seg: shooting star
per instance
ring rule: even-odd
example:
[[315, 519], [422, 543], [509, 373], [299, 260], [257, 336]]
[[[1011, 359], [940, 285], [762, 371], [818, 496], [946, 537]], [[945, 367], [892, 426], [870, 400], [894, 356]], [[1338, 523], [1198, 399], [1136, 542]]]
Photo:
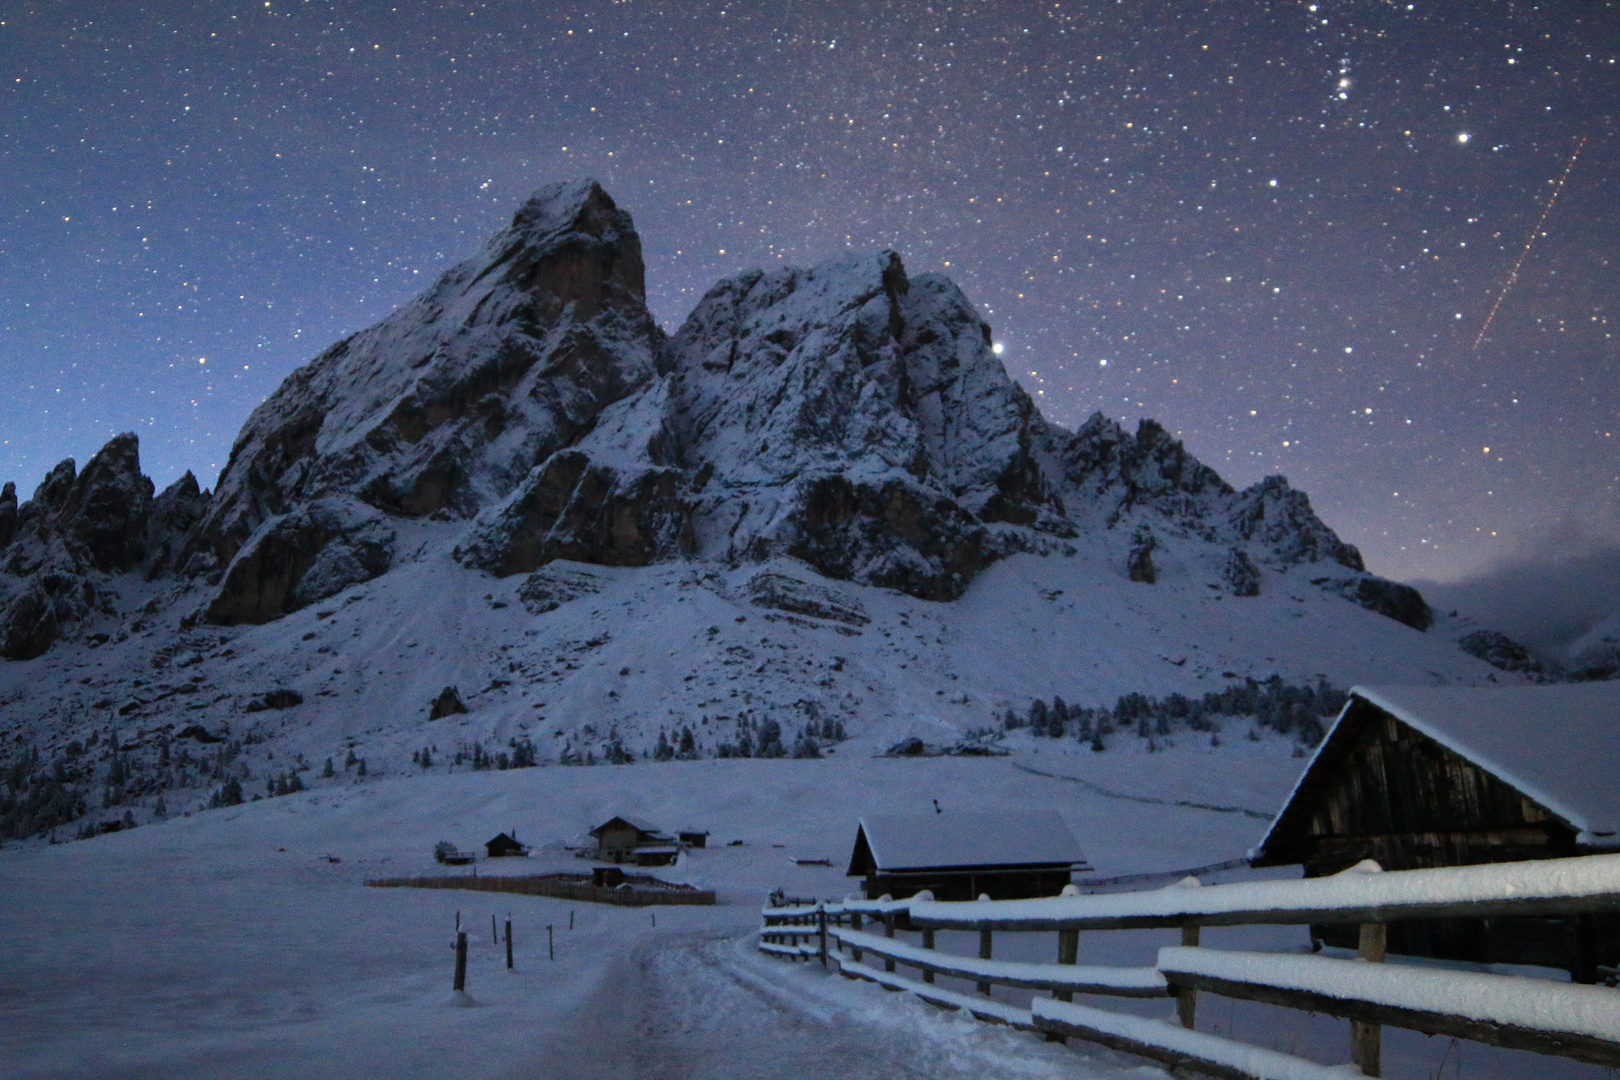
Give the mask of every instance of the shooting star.
[[1479, 349], [1498, 311], [1516, 283], [1521, 268], [1542, 231], [1587, 141], [1588, 136], [1583, 136], [1578, 143], [1552, 193], [1535, 228], [1531, 232], [1526, 244], [1515, 263], [1503, 287], [1479, 332], [1473, 347], [1475, 351]]

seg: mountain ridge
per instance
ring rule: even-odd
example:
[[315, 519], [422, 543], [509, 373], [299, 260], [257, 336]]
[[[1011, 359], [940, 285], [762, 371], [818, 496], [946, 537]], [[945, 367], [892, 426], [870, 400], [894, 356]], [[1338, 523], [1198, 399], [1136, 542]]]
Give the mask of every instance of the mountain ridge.
[[[1156, 528], [1227, 545], [1228, 577], [1247, 566], [1334, 562], [1331, 588], [1420, 629], [1431, 616], [1415, 591], [1367, 575], [1361, 560], [1280, 476], [1238, 493], [1151, 420], [1131, 435], [1099, 413], [1074, 433], [1048, 422], [991, 352], [992, 330], [952, 281], [934, 274], [910, 279], [898, 253], [849, 254], [815, 267], [743, 272], [714, 285], [669, 339], [648, 315], [639, 239], [630, 218], [594, 180], [582, 179], [543, 187], [476, 253], [375, 326], [340, 340], [294, 373], [249, 416], [211, 495], [187, 481], [167, 501], [185, 500], [183, 545], [152, 572], [222, 581], [199, 618], [222, 625], [266, 622], [391, 568], [398, 520], [433, 515], [474, 521], [456, 554], [465, 565], [502, 575], [532, 571], [555, 557], [624, 566], [682, 557], [717, 558], [731, 565], [788, 553], [824, 574], [936, 600], [956, 599], [982, 568], [1013, 550], [1050, 550], [1084, 525], [1112, 529], [1147, 506], [1160, 516], [1138, 523], [1129, 558], [1150, 567]], [[6, 607], [6, 656], [25, 659], [86, 614], [62, 581]], [[78, 482], [124, 513], [113, 532], [145, 516], [135, 436], [124, 435], [92, 459], [97, 468], [116, 457], [121, 480]], [[86, 526], [63, 485], [73, 468], [65, 461], [26, 505], [0, 513], [0, 534], [62, 518], [67, 536]], [[127, 569], [128, 557], [89, 552], [92, 571]]]
[[[541, 738], [539, 760], [628, 759], [681, 732], [711, 756], [768, 721], [805, 744], [829, 728], [884, 746], [892, 735], [946, 743], [1036, 696], [1103, 702], [1128, 693], [1204, 693], [1232, 680], [1465, 683], [1526, 680], [1463, 652], [1413, 588], [1377, 577], [1281, 476], [1236, 491], [1151, 419], [1131, 431], [1098, 413], [1072, 432], [1046, 419], [993, 353], [991, 328], [952, 281], [907, 270], [896, 252], [850, 253], [813, 267], [747, 271], [716, 282], [673, 336], [646, 314], [640, 244], [629, 216], [592, 180], [543, 187], [476, 253], [375, 326], [340, 341], [294, 373], [250, 416], [212, 493], [188, 474], [160, 494], [140, 471], [136, 436], [118, 435], [80, 470], [63, 461], [23, 504], [8, 484], [0, 505], [0, 747], [64, 748], [118, 728], [151, 751], [196, 731], [234, 746], [240, 761], [213, 760], [210, 779], [371, 747], [383, 774], [405, 746]], [[150, 791], [120, 778], [119, 801], [201, 781], [169, 769]], [[469, 712], [435, 720], [446, 686]]]

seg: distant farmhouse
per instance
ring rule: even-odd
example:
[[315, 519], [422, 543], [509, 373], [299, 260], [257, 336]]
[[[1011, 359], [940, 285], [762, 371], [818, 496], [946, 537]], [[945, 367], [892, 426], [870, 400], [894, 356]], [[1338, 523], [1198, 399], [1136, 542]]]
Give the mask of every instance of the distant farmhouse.
[[[1251, 854], [1255, 867], [1302, 864], [1307, 878], [1333, 874], [1369, 857], [1390, 870], [1541, 859], [1620, 851], [1620, 682], [1503, 688], [1356, 687], [1264, 839]], [[1569, 969], [1577, 981], [1592, 982], [1596, 965], [1620, 961], [1620, 916], [1589, 915], [1557, 918], [1451, 919], [1391, 924], [1387, 947], [1397, 953], [1466, 961], [1530, 964]], [[1312, 935], [1329, 945], [1355, 947], [1355, 926], [1318, 926]]]
[[997, 900], [1057, 895], [1071, 880], [1072, 871], [1090, 869], [1064, 821], [1052, 811], [1032, 811], [1013, 815], [970, 814], [949, 812], [910, 816], [863, 816], [859, 823], [847, 876], [864, 877], [863, 890], [869, 900], [889, 895], [900, 900], [925, 889], [941, 900], [971, 900], [982, 894]]
[[529, 855], [529, 847], [518, 842], [514, 837], [503, 832], [485, 843], [488, 858], [507, 857], [520, 857]]
[[651, 824], [634, 818], [616, 816], [588, 831], [598, 844], [593, 857], [619, 864], [628, 862], [643, 866], [664, 865], [674, 862], [680, 850], [680, 842]]

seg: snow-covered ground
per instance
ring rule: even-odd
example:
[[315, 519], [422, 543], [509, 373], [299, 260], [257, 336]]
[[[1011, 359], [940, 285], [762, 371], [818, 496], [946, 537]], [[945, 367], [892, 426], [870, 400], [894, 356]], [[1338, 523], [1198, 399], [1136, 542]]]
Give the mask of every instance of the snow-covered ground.
[[[615, 736], [635, 754], [651, 751], [659, 732], [691, 726], [702, 757], [736, 737], [739, 719], [779, 721], [787, 743], [814, 717], [839, 720], [854, 739], [847, 752], [870, 753], [909, 736], [947, 744], [1040, 696], [1096, 708], [1129, 693], [1202, 695], [1250, 677], [1303, 684], [1464, 685], [1522, 681], [1460, 651], [1438, 632], [1424, 634], [1311, 586], [1306, 568], [1271, 575], [1259, 597], [1226, 596], [1193, 577], [1146, 585], [1128, 581], [1082, 538], [1074, 555], [1015, 555], [985, 570], [958, 602], [934, 604], [888, 589], [825, 580], [790, 558], [733, 569], [702, 562], [614, 568], [557, 561], [538, 573], [547, 598], [537, 603], [521, 576], [499, 579], [455, 565], [447, 551], [454, 525], [414, 525], [423, 555], [386, 575], [260, 627], [180, 626], [182, 603], [98, 647], [63, 646], [35, 660], [0, 665], [0, 737], [38, 746], [46, 763], [71, 740], [116, 731], [137, 762], [154, 761], [158, 742], [193, 724], [242, 741], [251, 792], [301, 754], [306, 762], [364, 757], [371, 777], [412, 770], [411, 753], [428, 745], [442, 764], [462, 745], [504, 750], [514, 738], [531, 738], [541, 760], [556, 760], [566, 748], [600, 758]], [[757, 603], [749, 584], [764, 574], [792, 578], [855, 615], [845, 619], [809, 617]], [[429, 705], [446, 686], [457, 686], [470, 712], [429, 723]], [[277, 688], [303, 696], [297, 708], [251, 711], [253, 700]], [[165, 796], [171, 813], [206, 800], [214, 782]], [[144, 821], [154, 796], [134, 808]], [[122, 587], [151, 589], [131, 576]]]
[[[1274, 810], [1302, 765], [1284, 738], [1165, 749], [1022, 753], [1008, 759], [873, 759], [852, 749], [822, 761], [736, 760], [433, 774], [323, 788], [68, 844], [11, 846], [0, 852], [0, 1072], [9, 1077], [789, 1077], [1105, 1077], [1162, 1075], [1132, 1059], [1081, 1045], [1065, 1047], [936, 1011], [911, 998], [757, 955], [751, 938], [764, 894], [779, 886], [796, 896], [843, 897], [854, 885], [842, 872], [860, 812], [996, 811], [1040, 804], [1063, 815], [1100, 876], [1200, 866], [1241, 855], [1264, 825], [1241, 813], [1132, 801], [1103, 794], [1076, 778], [1120, 794]], [[708, 908], [625, 909], [505, 894], [363, 887], [364, 878], [438, 872], [429, 852], [441, 838], [470, 848], [504, 829], [537, 846], [533, 858], [478, 863], [478, 873], [582, 869], [561, 846], [613, 813], [640, 815], [670, 828], [708, 828], [713, 846], [687, 855], [664, 875], [718, 890], [721, 904]], [[1386, 1077], [1597, 1077], [1597, 1068], [1386, 1030]], [[1347, 1057], [1348, 1024], [1204, 997], [1199, 1026], [1332, 1063]], [[1146, 963], [1169, 938], [1160, 932], [1083, 934], [1082, 962]], [[1206, 945], [1302, 950], [1302, 928], [1206, 930]], [[472, 942], [467, 998], [451, 994], [452, 932], [458, 910]], [[1053, 934], [1000, 935], [997, 957], [1048, 959]], [[511, 915], [518, 949], [514, 974], [489, 936], [489, 917]], [[1169, 1002], [1101, 1003], [1106, 1007], [1164, 1015]], [[941, 932], [940, 947], [970, 954], [972, 943]], [[831, 867], [798, 867], [796, 858], [829, 858]], [[554, 927], [556, 960], [547, 959], [547, 925]]]

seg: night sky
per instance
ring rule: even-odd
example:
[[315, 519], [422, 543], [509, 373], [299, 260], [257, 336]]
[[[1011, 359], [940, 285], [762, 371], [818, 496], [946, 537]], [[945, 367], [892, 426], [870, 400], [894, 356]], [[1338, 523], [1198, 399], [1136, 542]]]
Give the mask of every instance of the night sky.
[[958, 280], [993, 325], [1008, 368], [1054, 420], [1073, 427], [1096, 409], [1128, 422], [1155, 417], [1237, 486], [1281, 471], [1381, 574], [1456, 579], [1546, 543], [1600, 543], [1620, 536], [1620, 11], [1616, 3], [1080, 3], [807, 3], [509, 2], [417, 5], [277, 0], [105, 4], [0, 2], [0, 474], [26, 495], [59, 458], [85, 460], [114, 432], [138, 431], [145, 467], [161, 487], [189, 467], [211, 486], [249, 409], [325, 345], [382, 317], [502, 225], [525, 195], [549, 180], [594, 174], [634, 216], [645, 246], [651, 309], [671, 331], [715, 278], [752, 266], [819, 261], [844, 248], [897, 247], [913, 274], [941, 270]]

